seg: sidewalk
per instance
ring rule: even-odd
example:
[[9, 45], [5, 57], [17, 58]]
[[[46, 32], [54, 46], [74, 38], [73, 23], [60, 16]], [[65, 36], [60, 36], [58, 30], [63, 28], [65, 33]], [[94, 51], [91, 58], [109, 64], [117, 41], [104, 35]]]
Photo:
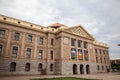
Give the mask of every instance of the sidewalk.
[[0, 80], [29, 80], [35, 78], [46, 78], [59, 77], [75, 77], [88, 78], [98, 79], [105, 80], [120, 80], [120, 72], [114, 72], [110, 73], [104, 73], [96, 74], [82, 75], [49, 75], [35, 76], [10, 76], [4, 77], [0, 77]]

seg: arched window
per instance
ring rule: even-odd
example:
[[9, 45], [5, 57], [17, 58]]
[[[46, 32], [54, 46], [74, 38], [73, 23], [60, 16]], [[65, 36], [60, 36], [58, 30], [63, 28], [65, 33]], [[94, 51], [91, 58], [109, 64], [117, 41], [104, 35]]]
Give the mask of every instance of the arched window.
[[30, 71], [30, 63], [26, 63], [25, 67], [25, 71], [28, 72]]
[[15, 72], [16, 70], [16, 63], [14, 62], [13, 61], [10, 65], [10, 72]]
[[38, 71], [41, 72], [42, 70], [42, 66], [41, 62], [38, 66]]
[[53, 64], [50, 64], [50, 70], [52, 73], [53, 69]]

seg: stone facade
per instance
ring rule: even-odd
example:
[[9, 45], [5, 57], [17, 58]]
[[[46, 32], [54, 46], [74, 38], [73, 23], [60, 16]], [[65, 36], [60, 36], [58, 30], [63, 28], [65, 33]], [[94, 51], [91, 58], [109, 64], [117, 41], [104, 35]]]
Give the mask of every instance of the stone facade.
[[108, 48], [109, 48], [106, 43], [96, 42], [94, 38], [80, 25], [71, 27], [58, 23], [53, 24], [47, 27], [46, 27], [39, 25], [16, 19], [2, 15], [0, 15], [0, 75], [28, 75], [55, 74], [89, 74], [93, 73], [106, 72], [110, 70], [110, 66]]

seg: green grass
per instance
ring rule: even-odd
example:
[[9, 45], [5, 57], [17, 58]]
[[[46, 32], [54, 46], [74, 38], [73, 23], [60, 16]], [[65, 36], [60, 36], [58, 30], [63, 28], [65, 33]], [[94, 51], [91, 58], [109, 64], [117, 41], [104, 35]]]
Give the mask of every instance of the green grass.
[[57, 78], [47, 78], [35, 79], [30, 79], [33, 80], [98, 80], [96, 79], [89, 79], [81, 78], [69, 77], [61, 77]]

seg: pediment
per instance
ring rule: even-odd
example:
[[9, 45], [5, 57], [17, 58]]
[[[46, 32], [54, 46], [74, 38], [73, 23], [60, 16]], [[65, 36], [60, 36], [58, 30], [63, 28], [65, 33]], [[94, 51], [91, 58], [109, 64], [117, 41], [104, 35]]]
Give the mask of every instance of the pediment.
[[94, 40], [93, 36], [88, 33], [83, 27], [79, 25], [80, 26], [75, 26], [64, 30], [64, 32], [70, 33], [71, 34], [79, 36], [93, 40]]

